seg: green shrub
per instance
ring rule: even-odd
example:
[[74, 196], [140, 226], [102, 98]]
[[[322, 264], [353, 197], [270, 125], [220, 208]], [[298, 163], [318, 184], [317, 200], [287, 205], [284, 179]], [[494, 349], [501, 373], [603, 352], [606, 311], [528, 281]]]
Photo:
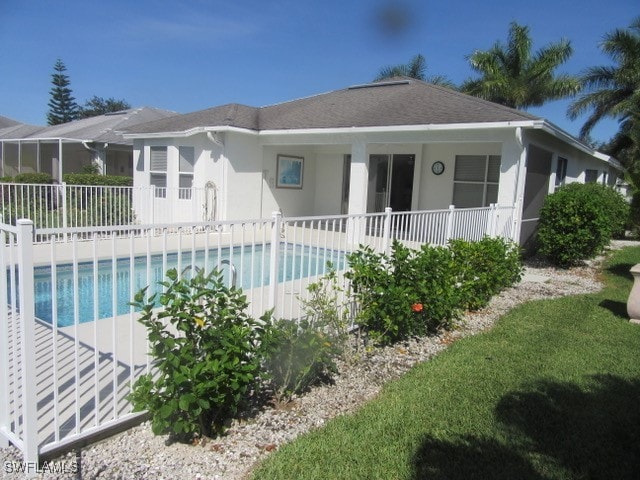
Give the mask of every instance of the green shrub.
[[13, 178], [13, 183], [34, 184], [53, 184], [54, 180], [52, 176], [47, 173], [32, 172], [30, 173], [21, 173], [17, 175]]
[[379, 253], [366, 246], [348, 256], [351, 270], [344, 275], [351, 280], [355, 299], [359, 307], [357, 318], [359, 325], [380, 343], [392, 343], [410, 336], [421, 335], [452, 327], [463, 309], [477, 309], [486, 305], [492, 296], [520, 281], [522, 271], [519, 247], [513, 243], [499, 238], [485, 238], [477, 243], [460, 240], [451, 241], [449, 247], [433, 247], [425, 244], [418, 250], [412, 250], [395, 241], [390, 257]]
[[628, 217], [628, 207], [621, 196], [608, 187], [593, 183], [587, 184], [572, 183], [561, 188], [547, 197], [541, 210], [537, 237], [539, 252], [557, 265], [566, 267], [596, 255], [608, 244], [613, 235], [624, 231], [624, 226]]
[[629, 226], [633, 233], [635, 237], [638, 237], [638, 232], [640, 232], [640, 190], [636, 190], [631, 197], [629, 217]]
[[[396, 244], [392, 261], [394, 268], [394, 276], [399, 278], [410, 292], [412, 319], [419, 320], [410, 322], [412, 328], [409, 335], [420, 335], [435, 332], [442, 328], [449, 329], [454, 326], [454, 321], [460, 317], [460, 291], [456, 288], [457, 270], [454, 258], [450, 249], [446, 247], [433, 247], [425, 244], [417, 251]], [[407, 261], [396, 262], [400, 249], [406, 251], [399, 256]], [[417, 311], [419, 304], [423, 307]]]
[[179, 278], [176, 269], [167, 272], [168, 281], [160, 282], [165, 290], [145, 300], [146, 289], [137, 293], [133, 305], [143, 310], [139, 321], [147, 328], [151, 355], [154, 359], [153, 372], [142, 376], [136, 381], [130, 399], [136, 411], [148, 410], [154, 434], [168, 433], [175, 440], [189, 441], [199, 434], [209, 436], [222, 432], [225, 422], [235, 415], [258, 380], [262, 358], [261, 342], [270, 324], [267, 313], [259, 322], [246, 315], [247, 301], [241, 290], [226, 286], [219, 272], [213, 271], [206, 276], [201, 269], [191, 278]]
[[461, 304], [465, 309], [476, 310], [485, 307], [492, 297], [504, 289], [515, 284], [520, 280], [522, 273], [522, 267], [519, 247], [515, 243], [499, 238], [486, 237], [476, 243], [463, 240], [453, 240], [448, 243], [453, 254], [457, 272], [457, 284], [461, 294]]
[[611, 187], [598, 184], [590, 184], [598, 187], [592, 187], [594, 192], [600, 199], [608, 215], [611, 225], [611, 238], [623, 238], [628, 227], [629, 227], [630, 205], [621, 194]]
[[129, 225], [133, 223], [135, 219], [135, 215], [132, 206], [130, 196], [126, 193], [119, 194], [106, 191], [90, 197], [87, 211], [87, 215], [91, 218], [87, 218], [87, 226], [93, 226]]
[[72, 173], [63, 175], [63, 180], [66, 184], [71, 185], [100, 186], [133, 186], [133, 178], [124, 176], [110, 175], [103, 175], [92, 173]]
[[418, 251], [408, 249], [398, 242], [394, 242], [390, 258], [375, 252], [370, 247], [364, 247], [348, 256], [351, 271], [344, 275], [351, 280], [355, 299], [359, 306], [357, 319], [360, 326], [373, 337], [375, 341], [385, 344], [394, 342], [412, 336], [425, 334], [443, 327], [448, 328], [459, 315], [459, 293], [455, 287], [455, 274], [451, 251], [444, 247], [430, 247], [425, 245]]
[[327, 262], [327, 273], [316, 282], [307, 285], [308, 296], [299, 299], [305, 317], [298, 323], [288, 320], [279, 320], [269, 331], [271, 336], [265, 341], [266, 359], [265, 366], [276, 396], [279, 401], [288, 401], [292, 395], [301, 393], [314, 384], [329, 380], [336, 371], [335, 358], [342, 354], [347, 361], [352, 360], [352, 349], [349, 344], [350, 337], [349, 328], [351, 324], [349, 311], [344, 304], [346, 291], [339, 285], [337, 274], [332, 264]]
[[330, 335], [324, 332], [320, 325], [315, 324], [307, 319], [297, 322], [290, 320], [283, 319], [275, 321], [264, 342], [265, 359], [264, 367], [274, 389], [275, 397], [280, 401], [288, 401], [293, 394], [300, 394], [313, 385], [331, 378], [332, 374], [336, 372], [335, 358], [340, 352], [338, 346]]

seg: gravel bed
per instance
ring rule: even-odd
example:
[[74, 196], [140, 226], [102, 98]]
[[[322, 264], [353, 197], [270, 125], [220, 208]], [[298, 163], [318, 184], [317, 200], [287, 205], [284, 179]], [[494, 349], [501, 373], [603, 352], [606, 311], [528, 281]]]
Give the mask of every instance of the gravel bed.
[[[81, 453], [82, 479], [170, 479], [179, 478], [202, 479], [245, 479], [252, 467], [272, 451], [302, 434], [323, 425], [333, 417], [351, 412], [377, 395], [385, 382], [399, 377], [417, 363], [430, 359], [458, 338], [478, 333], [490, 328], [499, 317], [520, 303], [531, 300], [594, 292], [602, 288], [597, 276], [597, 266], [602, 259], [596, 259], [583, 266], [560, 271], [540, 261], [527, 261], [523, 280], [516, 286], [506, 290], [494, 298], [486, 308], [480, 311], [466, 314], [456, 329], [436, 336], [413, 340], [391, 347], [375, 349], [362, 355], [359, 361], [339, 365], [340, 374], [335, 377], [333, 384], [316, 387], [306, 394], [285, 405], [275, 405], [254, 413], [246, 419], [234, 421], [224, 437], [207, 439], [194, 446], [175, 443], [169, 446], [165, 445], [166, 437], [153, 435], [147, 422], [101, 442], [84, 448]], [[20, 478], [15, 474], [8, 474], [4, 466], [6, 461], [20, 462], [21, 458], [19, 451], [12, 447], [0, 450], [1, 478]], [[75, 462], [76, 454], [71, 453], [54, 461], [70, 466]], [[37, 478], [75, 478], [75, 475], [40, 474]], [[631, 242], [614, 242], [611, 248], [619, 248]]]

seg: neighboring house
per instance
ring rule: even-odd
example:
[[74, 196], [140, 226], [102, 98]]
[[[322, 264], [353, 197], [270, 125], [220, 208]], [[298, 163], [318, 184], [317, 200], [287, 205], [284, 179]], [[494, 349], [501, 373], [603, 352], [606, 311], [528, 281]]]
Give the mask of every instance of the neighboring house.
[[202, 205], [190, 206], [193, 196], [184, 194], [185, 188], [215, 188], [215, 218], [221, 220], [263, 218], [280, 209], [287, 217], [378, 212], [389, 206], [395, 211], [443, 209], [452, 204], [458, 207], [479, 207], [491, 204], [517, 205], [521, 213], [523, 242], [532, 234], [543, 198], [563, 183], [596, 181], [613, 185], [622, 170], [617, 161], [594, 150], [542, 118], [421, 81], [404, 78], [383, 82], [361, 85], [262, 108], [231, 104], [168, 118], [130, 128], [124, 137], [134, 141], [134, 185], [156, 185], [156, 210], [180, 211], [184, 220], [202, 220]]
[[0, 116], [0, 176], [14, 176], [19, 173], [34, 172], [43, 172], [51, 174], [59, 182], [65, 173], [80, 173], [83, 167], [96, 164], [102, 174], [132, 176], [132, 141], [123, 138], [121, 131], [137, 124], [169, 117], [177, 113], [146, 107], [121, 111], [47, 127], [27, 125]]

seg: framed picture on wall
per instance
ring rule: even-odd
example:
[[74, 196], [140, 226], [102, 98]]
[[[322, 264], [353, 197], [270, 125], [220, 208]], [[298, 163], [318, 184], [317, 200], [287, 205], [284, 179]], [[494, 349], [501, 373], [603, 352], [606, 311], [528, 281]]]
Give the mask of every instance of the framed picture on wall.
[[287, 155], [277, 155], [277, 163], [276, 186], [278, 188], [284, 188], [301, 189], [303, 185], [303, 175], [304, 157], [291, 156]]

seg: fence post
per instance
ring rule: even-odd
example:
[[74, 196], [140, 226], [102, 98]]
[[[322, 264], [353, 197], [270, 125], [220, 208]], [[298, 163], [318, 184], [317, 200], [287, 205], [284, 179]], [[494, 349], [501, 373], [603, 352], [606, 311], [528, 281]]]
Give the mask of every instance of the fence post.
[[269, 308], [273, 310], [274, 316], [277, 304], [279, 261], [279, 251], [282, 222], [282, 214], [280, 211], [272, 212], [272, 226], [270, 252], [270, 267], [269, 276], [270, 280], [269, 289], [269, 300], [268, 304]]
[[383, 237], [382, 242], [383, 240], [382, 249], [384, 254], [387, 255], [389, 254], [389, 249], [391, 237], [391, 219], [392, 207], [386, 207], [384, 211], [385, 214], [383, 228]]
[[31, 465], [38, 460], [37, 393], [36, 351], [35, 330], [34, 288], [33, 241], [34, 223], [27, 219], [18, 219], [17, 224], [18, 229], [17, 236], [18, 249], [19, 309], [21, 334], [20, 339], [20, 346], [22, 373], [21, 387], [22, 385], [23, 451], [24, 461]]
[[519, 197], [514, 204], [512, 214], [513, 215], [512, 219], [513, 223], [512, 232], [512, 240], [519, 244], [519, 240], [521, 227], [521, 222], [520, 207], [521, 203]]
[[494, 202], [489, 205], [489, 209], [486, 230], [486, 235], [492, 238], [496, 236], [496, 228], [497, 206]]
[[149, 192], [150, 197], [148, 202], [149, 206], [149, 223], [154, 224], [155, 200], [156, 196], [155, 192], [156, 188], [155, 185], [150, 185]]
[[[67, 197], [67, 186], [65, 182], [61, 182], [62, 196], [62, 226], [65, 230], [66, 229], [68, 228], [68, 224]], [[65, 234], [65, 238], [66, 240], [66, 236]]]
[[447, 220], [446, 235], [445, 239], [447, 243], [452, 238], [453, 234], [454, 219], [455, 211], [455, 205], [450, 205]]
[[[0, 309], [0, 385], [9, 385], [9, 365], [10, 357], [8, 308]], [[10, 445], [8, 439], [1, 433], [1, 429], [10, 430], [10, 401], [8, 388], [2, 388], [0, 391], [0, 448], [6, 448]], [[9, 305], [8, 294], [7, 275], [0, 275], [0, 300], [3, 305]], [[6, 247], [0, 250], [0, 270], [7, 270], [7, 264], [5, 259]], [[0, 234], [0, 241], [5, 245], [11, 240], [3, 230]]]

